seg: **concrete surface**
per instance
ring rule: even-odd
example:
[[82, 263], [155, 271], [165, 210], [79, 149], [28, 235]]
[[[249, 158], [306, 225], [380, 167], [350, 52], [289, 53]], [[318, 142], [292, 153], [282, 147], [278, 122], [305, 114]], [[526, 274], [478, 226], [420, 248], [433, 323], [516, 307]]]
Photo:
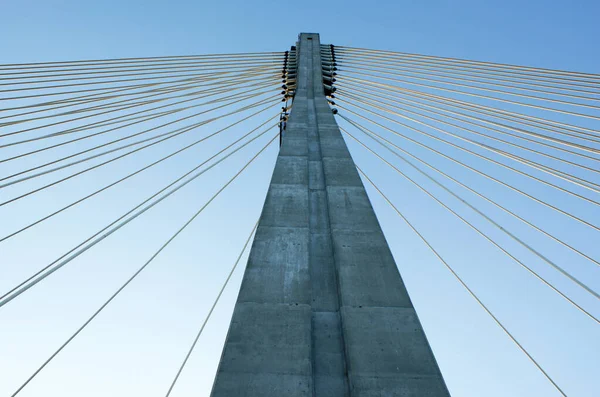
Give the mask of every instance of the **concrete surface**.
[[278, 158], [253, 245], [212, 392], [212, 397], [289, 397], [304, 396], [327, 397], [448, 397], [448, 392], [365, 190], [323, 92], [321, 69], [319, 35], [301, 34], [298, 44], [298, 87]]

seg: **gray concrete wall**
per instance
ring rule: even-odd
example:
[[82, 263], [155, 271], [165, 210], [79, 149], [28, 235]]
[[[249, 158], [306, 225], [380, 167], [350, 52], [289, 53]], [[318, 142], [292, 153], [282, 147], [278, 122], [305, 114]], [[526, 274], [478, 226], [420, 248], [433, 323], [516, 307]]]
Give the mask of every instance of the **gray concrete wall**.
[[318, 34], [301, 34], [298, 44], [298, 87], [285, 134], [250, 255], [212, 392], [212, 397], [294, 397], [298, 396], [333, 397], [343, 396], [364, 397], [448, 397], [446, 388], [367, 195], [323, 92]]

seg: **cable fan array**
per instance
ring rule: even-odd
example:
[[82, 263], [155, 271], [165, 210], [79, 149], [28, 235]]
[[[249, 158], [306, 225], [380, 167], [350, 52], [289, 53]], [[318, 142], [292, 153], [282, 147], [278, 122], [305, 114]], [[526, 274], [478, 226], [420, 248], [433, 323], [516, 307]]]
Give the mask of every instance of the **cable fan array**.
[[[220, 148], [208, 158], [181, 172], [179, 176], [93, 234], [84, 238], [76, 245], [0, 296], [0, 308], [28, 291], [90, 249], [220, 164], [259, 144], [259, 149], [141, 266], [57, 349], [11, 395], [16, 396], [65, 348], [185, 229], [279, 137], [289, 109], [293, 79], [291, 72], [295, 54], [280, 52], [119, 59], [0, 65], [0, 167], [8, 172], [0, 173], [0, 208], [10, 206], [24, 199], [72, 180], [76, 183], [95, 176], [92, 172], [113, 163], [136, 157], [136, 169], [124, 175], [113, 177], [111, 181], [57, 209], [0, 237], [0, 245], [55, 217], [66, 215], [71, 209], [125, 182], [134, 183], [137, 176], [211, 140]], [[256, 226], [249, 236], [200, 330], [200, 334], [254, 234]], [[156, 147], [162, 147], [160, 158], [145, 155], [141, 160], [137, 156]], [[20, 191], [15, 188], [38, 181], [34, 188]], [[177, 374], [167, 394], [171, 393], [179, 374]], [[234, 130], [244, 132], [241, 136], [234, 134]]]
[[[404, 181], [425, 211], [426, 203], [439, 208], [482, 239], [472, 244], [490, 247], [506, 259], [507, 264], [521, 270], [596, 326], [600, 321], [598, 284], [582, 276], [580, 269], [598, 270], [600, 261], [583, 240], [596, 241], [600, 226], [600, 168], [600, 75], [341, 46], [321, 46], [323, 87], [369, 191], [381, 196], [486, 313], [561, 394], [567, 396], [561, 386], [494, 311], [416, 223], [417, 214], [402, 210], [393, 198], [394, 184]], [[27, 220], [0, 236], [0, 260], [3, 245], [54, 219], [68, 216], [69, 212], [141, 177], [200, 148], [211, 147], [211, 155], [180, 171], [173, 179], [106, 224], [5, 291], [0, 291], [0, 309], [29, 291], [172, 196], [224, 166], [242, 158], [241, 166], [205, 200], [181, 226], [71, 333], [11, 395], [16, 397], [230, 186], [236, 182], [283, 135], [297, 85], [296, 48], [285, 52], [251, 53], [77, 61], [0, 65], [0, 210], [8, 211], [44, 193], [94, 179], [97, 172], [129, 162], [136, 168], [100, 180], [100, 185], [32, 220]], [[211, 315], [256, 232], [256, 222], [212, 303], [165, 394], [169, 397], [200, 338]], [[562, 232], [533, 213], [541, 213], [567, 230], [577, 230], [577, 236]], [[555, 257], [558, 249], [578, 259], [571, 264]], [[383, 188], [379, 171], [395, 175]]]
[[[593, 255], [578, 247], [578, 242], [559, 237], [539, 224], [524, 210], [502, 200], [507, 191], [521, 196], [532, 203], [550, 209], [559, 222], [573, 222], [582, 226], [589, 239], [597, 239], [598, 225], [600, 142], [600, 75], [572, 72], [341, 46], [321, 46], [324, 67], [331, 75], [324, 83], [342, 132], [357, 148], [391, 169], [428, 198], [482, 237], [481, 245], [488, 243], [595, 323], [600, 323], [597, 313], [598, 306], [586, 308], [544, 275], [514, 253], [512, 247], [524, 249], [593, 298], [600, 299], [600, 295], [589, 282], [574, 274], [569, 265], [555, 260], [496, 217], [488, 215], [481, 204], [490, 204], [507, 216], [583, 259], [579, 265], [594, 267], [600, 263]], [[411, 216], [403, 213], [374, 181], [374, 175], [367, 175], [358, 164], [357, 169], [367, 183], [383, 198], [481, 306], [562, 395], [566, 395], [556, 382], [492, 312], [410, 220]], [[454, 209], [448, 198], [461, 204], [510, 240], [511, 244], [500, 243], [488, 232]], [[490, 195], [473, 177], [482, 177], [496, 185], [500, 194]], [[432, 185], [448, 195], [444, 201], [428, 187]], [[578, 201], [576, 209], [565, 205], [564, 196]]]

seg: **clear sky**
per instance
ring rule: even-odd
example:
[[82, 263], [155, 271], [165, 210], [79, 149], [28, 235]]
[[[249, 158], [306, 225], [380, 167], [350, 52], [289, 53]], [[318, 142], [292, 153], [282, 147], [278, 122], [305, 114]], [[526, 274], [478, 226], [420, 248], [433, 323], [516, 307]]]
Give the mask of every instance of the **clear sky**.
[[[323, 43], [410, 52], [596, 73], [600, 73], [598, 46], [600, 3], [593, 1], [552, 2], [548, 1], [363, 1], [325, 2], [312, 0], [295, 3], [268, 1], [203, 2], [199, 1], [36, 1], [20, 0], [0, 3], [0, 63], [12, 63], [216, 53], [286, 51], [300, 32], [319, 32]], [[25, 397], [163, 396], [204, 317], [260, 212], [277, 152], [274, 145], [185, 232], [121, 296], [20, 394]], [[600, 394], [600, 327], [574, 309], [409, 185], [355, 145], [349, 142], [355, 160], [384, 187], [396, 204], [407, 214], [556, 381], [570, 396], [592, 397]], [[173, 197], [0, 310], [0, 396], [9, 395], [141, 264], [242, 165], [255, 148]], [[449, 388], [454, 397], [556, 396], [556, 391], [375, 193], [370, 196]], [[0, 245], [0, 293], [7, 290], [134, 205], [216, 149], [208, 145]], [[182, 376], [173, 396], [208, 396], [242, 273], [237, 271]], [[137, 167], [134, 159], [99, 171], [94, 178], [72, 182], [0, 209], [0, 232], [2, 236], [106, 182]], [[598, 235], [475, 178], [491, 194], [527, 214], [553, 232], [599, 259]], [[509, 224], [531, 243], [600, 291], [600, 270], [513, 222]], [[521, 249], [510, 248], [598, 317], [600, 305]], [[540, 188], [536, 192], [600, 225], [600, 210]], [[38, 185], [37, 181], [0, 193], [1, 200]], [[158, 149], [137, 160], [156, 158], [162, 152]], [[0, 176], [15, 170], [2, 165]], [[515, 178], [514, 183], [525, 187], [528, 181]], [[482, 205], [504, 222], [511, 221]], [[475, 221], [476, 217], [462, 208], [461, 212]]]

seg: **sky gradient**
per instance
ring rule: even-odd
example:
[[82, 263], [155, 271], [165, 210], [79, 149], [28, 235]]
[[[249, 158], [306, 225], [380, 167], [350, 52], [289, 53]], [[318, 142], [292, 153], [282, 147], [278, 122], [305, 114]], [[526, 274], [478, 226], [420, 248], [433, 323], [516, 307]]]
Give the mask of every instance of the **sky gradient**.
[[[22, 1], [1, 2], [0, 63], [11, 63], [219, 53], [286, 51], [300, 32], [319, 32], [322, 43], [410, 52], [577, 71], [600, 73], [598, 2], [505, 1], [494, 4], [478, 1], [353, 1], [325, 3], [311, 0], [295, 4], [271, 1], [233, 1], [225, 3], [192, 1]], [[19, 395], [27, 397], [163, 396], [260, 212], [278, 149], [273, 144], [259, 159], [108, 308]], [[600, 391], [600, 326], [582, 315], [494, 249], [355, 144], [348, 141], [353, 157], [427, 237], [570, 396], [591, 397]], [[0, 308], [0, 396], [9, 395], [136, 269], [267, 141], [263, 140], [233, 159], [124, 229], [7, 306]], [[453, 397], [559, 396], [550, 384], [478, 306], [391, 209], [367, 186], [374, 207]], [[0, 293], [5, 291], [143, 199], [182, 172], [214, 152], [218, 145], [207, 145], [0, 245]], [[243, 271], [238, 269], [211, 319], [172, 396], [208, 396]], [[159, 157], [164, 147], [100, 171], [92, 178], [72, 182], [0, 209], [0, 236], [136, 167], [137, 162]], [[597, 235], [477, 178], [465, 175], [495, 197], [524, 211], [554, 233], [576, 243], [593, 257], [600, 257]], [[600, 271], [482, 204], [555, 260], [574, 271], [596, 290], [600, 290]], [[599, 224], [600, 211], [541, 187], [537, 192]], [[600, 305], [552, 272], [544, 274], [598, 317]], [[1, 200], [40, 184], [36, 181], [0, 194]], [[523, 260], [543, 269], [528, 252], [511, 246]], [[11, 165], [0, 165], [0, 176], [15, 170]], [[527, 180], [514, 178], [514, 184], [527, 187]], [[465, 217], [484, 224], [463, 208]]]

